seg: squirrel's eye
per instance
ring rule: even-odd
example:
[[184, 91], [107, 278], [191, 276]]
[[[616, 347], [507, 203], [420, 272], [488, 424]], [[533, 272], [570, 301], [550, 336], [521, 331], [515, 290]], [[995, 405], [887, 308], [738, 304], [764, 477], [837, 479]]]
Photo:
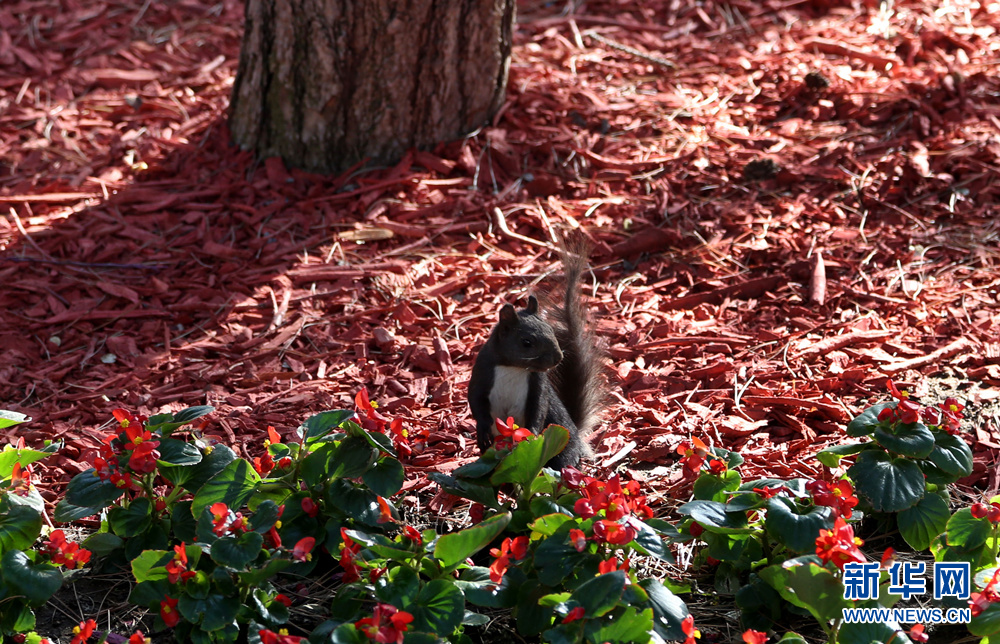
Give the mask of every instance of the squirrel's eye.
[[531, 348], [532, 346], [532, 340], [529, 338], [522, 338], [522, 345], [526, 348]]

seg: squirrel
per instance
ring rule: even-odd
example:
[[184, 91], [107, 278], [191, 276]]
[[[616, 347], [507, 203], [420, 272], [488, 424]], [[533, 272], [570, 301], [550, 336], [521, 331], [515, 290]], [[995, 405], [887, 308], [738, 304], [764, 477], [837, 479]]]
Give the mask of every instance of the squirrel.
[[579, 281], [586, 268], [586, 260], [580, 255], [566, 251], [562, 258], [565, 271], [565, 293], [563, 306], [553, 307], [551, 323], [541, 317], [537, 297], [529, 296], [527, 308], [517, 311], [509, 302], [501, 308], [498, 321], [476, 358], [468, 388], [469, 407], [476, 422], [478, 448], [484, 452], [493, 444], [496, 433], [496, 420], [512, 417], [516, 424], [537, 434], [553, 423], [569, 430], [569, 440], [564, 450], [550, 460], [547, 466], [557, 469], [578, 464], [581, 458], [591, 453], [585, 439], [597, 422], [604, 403], [603, 360], [592, 332], [586, 328], [585, 312], [578, 290]]

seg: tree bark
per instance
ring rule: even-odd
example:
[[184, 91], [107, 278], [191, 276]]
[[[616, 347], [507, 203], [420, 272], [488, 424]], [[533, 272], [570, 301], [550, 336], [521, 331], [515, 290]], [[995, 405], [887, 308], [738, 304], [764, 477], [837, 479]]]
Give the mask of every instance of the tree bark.
[[234, 141], [245, 149], [255, 149], [261, 157], [281, 156], [287, 164], [319, 172], [340, 172], [366, 159], [379, 164], [394, 163], [409, 149], [457, 138], [485, 124], [503, 104], [510, 54], [515, 0], [247, 0], [245, 33], [238, 72], [232, 94], [230, 126]]

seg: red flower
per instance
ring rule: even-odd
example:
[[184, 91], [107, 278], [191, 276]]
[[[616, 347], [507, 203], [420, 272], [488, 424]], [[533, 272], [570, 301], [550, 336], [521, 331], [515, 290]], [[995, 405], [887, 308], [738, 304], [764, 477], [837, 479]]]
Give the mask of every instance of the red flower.
[[907, 399], [903, 399], [898, 402], [895, 410], [896, 416], [902, 424], [910, 424], [918, 422], [920, 419], [921, 406]]
[[970, 509], [973, 517], [979, 519], [983, 518], [987, 516], [989, 506], [983, 503], [979, 502], [973, 504]]
[[693, 478], [699, 474], [701, 467], [709, 453], [709, 449], [707, 445], [697, 437], [692, 437], [691, 441], [683, 441], [676, 449], [677, 453], [683, 455], [681, 461], [683, 473], [687, 476]]
[[1000, 522], [1000, 506], [997, 502], [993, 502], [988, 506], [987, 511], [987, 518], [990, 523], [995, 524]]
[[123, 447], [127, 450], [135, 450], [139, 445], [145, 441], [151, 440], [153, 436], [151, 432], [145, 430], [141, 422], [131, 422], [125, 427], [126, 441]]
[[495, 443], [496, 449], [510, 449], [513, 445], [526, 439], [532, 436], [532, 432], [526, 428], [522, 428], [516, 425], [512, 417], [508, 417], [506, 423], [496, 418], [496, 427], [499, 435]]
[[355, 397], [355, 403], [358, 416], [358, 423], [366, 430], [385, 434], [386, 425], [390, 422], [388, 418], [378, 413], [376, 409], [378, 405], [370, 400], [366, 389], [362, 388]]
[[894, 561], [896, 552], [893, 548], [889, 547], [884, 552], [880, 562], [880, 569], [888, 569]]
[[301, 502], [301, 507], [304, 512], [310, 517], [314, 518], [318, 515], [319, 507], [311, 497], [304, 497]]
[[167, 563], [165, 567], [168, 574], [168, 582], [172, 584], [181, 583], [196, 575], [196, 572], [188, 570], [188, 559], [184, 542], [174, 547], [175, 554], [174, 559]]
[[306, 638], [289, 635], [287, 629], [280, 629], [277, 633], [263, 628], [259, 633], [261, 644], [302, 644], [307, 641]]
[[386, 500], [382, 496], [377, 496], [377, 503], [379, 507], [379, 517], [377, 522], [380, 523], [396, 522], [392, 514], [391, 508]]
[[12, 468], [11, 477], [11, 489], [17, 494], [21, 496], [27, 496], [32, 486], [31, 480], [32, 474], [32, 468], [30, 464], [24, 467], [18, 462], [15, 462]]
[[898, 400], [903, 400], [907, 398], [909, 394], [906, 392], [900, 392], [896, 386], [891, 379], [887, 379], [887, 387], [891, 395]]
[[528, 536], [523, 536], [512, 539], [507, 537], [502, 543], [500, 549], [493, 548], [490, 552], [492, 556], [496, 558], [490, 568], [490, 574], [491, 580], [495, 583], [500, 583], [512, 557], [516, 560], [523, 559], [527, 554], [527, 550], [530, 542]]
[[955, 434], [959, 431], [961, 420], [965, 416], [961, 413], [964, 409], [964, 405], [960, 404], [957, 399], [949, 396], [940, 407], [942, 410], [942, 419], [943, 425], [946, 431], [951, 434]]
[[361, 546], [353, 541], [346, 533], [346, 529], [341, 527], [342, 546], [341, 557], [339, 562], [344, 571], [342, 579], [343, 584], [351, 583], [360, 579], [358, 568], [354, 562], [355, 556], [361, 550]]
[[709, 462], [709, 469], [712, 474], [718, 475], [723, 474], [727, 470], [727, 466], [721, 461], [717, 459], [711, 459]]
[[274, 601], [283, 605], [287, 608], [292, 606], [292, 600], [285, 595], [279, 593], [274, 597]]
[[563, 618], [562, 623], [567, 624], [582, 618], [585, 616], [585, 610], [582, 606], [577, 606], [567, 613], [567, 615]]
[[419, 531], [412, 526], [406, 525], [404, 527], [402, 535], [404, 539], [406, 539], [414, 543], [419, 546], [422, 545], [422, 537]]
[[854, 536], [853, 528], [846, 523], [842, 517], [838, 517], [832, 530], [820, 530], [816, 543], [816, 554], [823, 562], [833, 562], [839, 569], [843, 570], [845, 565], [850, 562], [859, 563], [865, 563], [866, 559], [858, 548], [863, 542], [858, 538]]
[[637, 532], [632, 526], [624, 526], [616, 522], [607, 520], [599, 520], [594, 524], [593, 529], [595, 537], [599, 542], [605, 542], [614, 545], [626, 545], [636, 538]]
[[628, 557], [619, 565], [617, 558], [613, 558], [600, 562], [598, 568], [599, 574], [605, 574], [619, 570], [628, 571], [630, 563]]
[[576, 490], [583, 486], [586, 482], [587, 477], [574, 467], [566, 467], [561, 470], [561, 476], [564, 484], [571, 489]]
[[287, 469], [291, 467], [292, 461], [290, 457], [282, 457], [277, 463], [277, 467], [280, 469]]
[[765, 499], [769, 499], [782, 492], [787, 492], [787, 488], [783, 486], [768, 486], [763, 488], [753, 488], [753, 492]]
[[472, 503], [469, 509], [469, 513], [472, 524], [477, 524], [483, 522], [485, 511], [485, 505], [478, 503]]
[[375, 608], [373, 617], [362, 619], [355, 623], [355, 628], [370, 639], [381, 644], [387, 644], [392, 643], [401, 644], [404, 638], [404, 634], [408, 629], [408, 624], [413, 621], [413, 616], [405, 611], [401, 611], [389, 604], [378, 604]]
[[92, 553], [88, 550], [82, 548], [76, 543], [68, 542], [65, 538], [63, 531], [57, 529], [51, 533], [46, 544], [46, 549], [50, 556], [53, 563], [59, 565], [63, 565], [68, 569], [73, 569], [83, 566], [90, 560]]
[[149, 419], [144, 415], [137, 415], [125, 409], [116, 409], [111, 412], [115, 418], [123, 429], [127, 429], [132, 426], [137, 425], [141, 426]]
[[265, 453], [260, 457], [253, 458], [253, 465], [256, 472], [261, 476], [266, 476], [275, 467], [275, 463], [269, 452], [265, 451]]
[[178, 601], [179, 600], [166, 596], [160, 605], [160, 615], [167, 627], [172, 628], [176, 626], [180, 620], [180, 615], [176, 608]]
[[293, 559], [299, 562], [306, 562], [311, 560], [311, 552], [315, 545], [316, 539], [312, 537], [304, 537], [297, 542], [292, 551], [291, 555]]
[[137, 630], [130, 637], [127, 644], [151, 644], [151, 639], [145, 636], [142, 632]]
[[281, 440], [280, 436], [277, 432], [273, 426], [268, 426], [267, 429], [268, 438], [264, 441], [266, 445], [276, 444], [280, 444]]
[[79, 626], [73, 628], [74, 635], [71, 641], [71, 644], [81, 644], [86, 642], [92, 635], [96, 627], [96, 621], [92, 619], [89, 619], [84, 622], [80, 622]]
[[157, 441], [143, 441], [134, 448], [128, 462], [130, 469], [136, 472], [146, 474], [153, 472], [156, 468], [156, 462], [160, 455], [156, 448], [160, 443]]
[[915, 624], [909, 631], [908, 635], [911, 640], [919, 643], [928, 642], [929, 638], [925, 632], [925, 626], [922, 624]]
[[853, 495], [853, 488], [848, 480], [842, 479], [831, 485], [823, 481], [812, 481], [806, 484], [806, 488], [813, 496], [814, 504], [822, 506], [827, 506], [833, 508], [835, 514], [849, 519], [852, 514], [852, 510], [858, 503], [857, 497]]
[[247, 521], [240, 513], [233, 513], [224, 502], [218, 502], [210, 506], [210, 511], [213, 516], [213, 532], [218, 536], [222, 537], [234, 531], [245, 531]]
[[689, 615], [682, 620], [682, 631], [686, 638], [683, 644], [695, 644], [695, 639], [701, 637], [700, 631], [695, 628], [693, 616]]
[[749, 629], [743, 633], [742, 637], [744, 644], [766, 644], [769, 638], [767, 633]]
[[587, 539], [585, 534], [582, 530], [576, 529], [571, 529], [569, 535], [570, 542], [578, 552], [583, 552], [587, 546]]

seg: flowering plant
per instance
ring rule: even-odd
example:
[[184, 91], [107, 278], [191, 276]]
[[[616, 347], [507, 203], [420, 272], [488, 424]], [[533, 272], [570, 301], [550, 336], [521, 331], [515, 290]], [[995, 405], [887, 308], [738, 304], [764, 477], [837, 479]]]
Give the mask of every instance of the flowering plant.
[[[62, 572], [75, 569], [86, 563], [87, 557], [77, 544], [63, 541], [63, 549], [57, 549], [46, 557], [32, 551], [32, 546], [42, 533], [45, 503], [33, 484], [33, 471], [32, 464], [48, 456], [60, 446], [56, 443], [49, 444], [42, 450], [26, 449], [23, 438], [14, 445], [7, 445], [0, 453], [0, 642], [6, 637], [27, 637], [24, 633], [35, 628], [35, 617], [32, 609], [46, 603], [61, 586], [67, 573]], [[0, 410], [0, 430], [31, 420], [24, 415]], [[31, 640], [40, 641], [37, 635], [32, 635]]]

